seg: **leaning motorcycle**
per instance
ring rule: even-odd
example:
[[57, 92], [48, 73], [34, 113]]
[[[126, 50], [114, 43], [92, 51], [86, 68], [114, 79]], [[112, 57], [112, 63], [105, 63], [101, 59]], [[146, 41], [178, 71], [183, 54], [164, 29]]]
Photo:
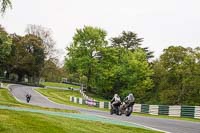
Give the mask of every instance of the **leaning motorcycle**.
[[119, 111], [119, 115], [125, 114], [126, 116], [130, 116], [133, 111], [133, 105], [128, 107], [127, 108], [126, 103], [122, 102], [124, 103], [120, 106]]
[[[117, 106], [112, 106], [111, 104], [110, 114], [112, 114], [110, 115], [115, 114], [119, 115], [120, 106], [115, 105]], [[120, 102], [120, 104], [121, 104], [121, 103]]]

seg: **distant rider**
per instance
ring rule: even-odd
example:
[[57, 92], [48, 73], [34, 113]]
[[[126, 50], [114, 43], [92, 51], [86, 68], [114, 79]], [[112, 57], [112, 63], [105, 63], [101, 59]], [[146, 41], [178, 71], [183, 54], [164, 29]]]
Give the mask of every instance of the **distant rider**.
[[121, 100], [118, 94], [115, 94], [111, 101], [111, 104], [112, 108], [115, 108], [120, 106], [121, 102]]
[[29, 102], [31, 98], [31, 94], [29, 92], [26, 96], [27, 103], [29, 103]]

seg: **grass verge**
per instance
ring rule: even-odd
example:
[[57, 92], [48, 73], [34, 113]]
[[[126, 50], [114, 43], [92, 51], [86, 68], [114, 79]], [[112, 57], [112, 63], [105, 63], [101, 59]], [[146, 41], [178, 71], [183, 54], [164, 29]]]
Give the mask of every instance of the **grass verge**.
[[36, 91], [37, 91], [43, 95], [47, 97], [51, 100], [57, 103], [64, 104], [68, 105], [81, 107], [86, 108], [94, 109], [99, 110], [103, 110], [105, 111], [109, 109], [102, 109], [86, 105], [79, 104], [71, 102], [70, 101], [70, 96], [81, 97], [81, 93], [80, 95], [79, 91], [64, 90], [54, 89], [45, 89], [39, 88], [41, 89], [36, 89]]
[[11, 133], [9, 132], [16, 133], [31, 133], [35, 132], [40, 133], [47, 133], [51, 132], [56, 133], [105, 133], [123, 133], [121, 132], [128, 133], [154, 133], [157, 131], [152, 131], [139, 128], [129, 127], [116, 125], [101, 123], [102, 122], [87, 121], [75, 119], [59, 117], [55, 116], [41, 114], [37, 113], [21, 112], [5, 110], [0, 110], [0, 132], [3, 133]]
[[80, 86], [69, 84], [62, 83], [48, 82], [44, 82], [40, 84], [43, 84], [41, 85], [48, 86], [56, 87], [67, 88], [71, 87], [74, 88], [78, 88], [76, 89], [80, 88]]

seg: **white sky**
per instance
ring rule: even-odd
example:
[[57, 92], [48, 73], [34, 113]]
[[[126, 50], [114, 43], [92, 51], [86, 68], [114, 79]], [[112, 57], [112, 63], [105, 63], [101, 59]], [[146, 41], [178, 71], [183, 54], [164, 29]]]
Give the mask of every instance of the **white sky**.
[[[4, 17], [0, 17], [0, 22], [6, 29], [10, 33], [15, 33], [23, 35], [27, 24], [37, 24], [52, 29], [54, 38], [57, 43], [56, 47], [65, 51], [66, 46], [71, 42], [76, 28], [83, 28], [84, 25], [88, 25], [102, 28], [108, 32], [108, 38], [118, 36], [123, 30], [136, 32], [138, 36], [144, 38], [143, 46], [147, 46], [156, 53], [153, 54], [157, 57], [161, 54], [163, 49], [171, 45], [181, 45], [187, 47], [189, 46], [193, 48], [199, 46], [200, 46], [200, 0], [13, 0], [13, 10], [8, 10]], [[61, 52], [63, 57], [66, 55]]]

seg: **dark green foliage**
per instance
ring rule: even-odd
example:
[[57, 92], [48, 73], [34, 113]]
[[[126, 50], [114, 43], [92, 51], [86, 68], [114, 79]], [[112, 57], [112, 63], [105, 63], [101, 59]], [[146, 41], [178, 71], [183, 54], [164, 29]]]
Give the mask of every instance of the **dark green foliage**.
[[0, 24], [0, 67], [3, 67], [5, 64], [9, 55], [10, 55], [11, 49], [12, 40], [11, 39], [9, 35], [8, 34]]
[[63, 68], [61, 68], [57, 65], [57, 61], [52, 60], [48, 59], [50, 60], [46, 60], [44, 63], [44, 67], [42, 68], [41, 77], [45, 79], [45, 81], [52, 82], [61, 82], [63, 77], [65, 77], [66, 73]]
[[168, 104], [180, 104], [195, 105], [199, 105], [200, 97], [199, 98], [200, 92], [200, 57], [199, 59], [200, 52], [199, 48], [194, 49], [190, 48], [186, 48], [179, 46], [170, 46], [169, 48], [165, 49], [163, 54], [161, 55], [160, 60], [154, 62], [153, 68], [155, 73], [153, 78], [154, 80], [155, 86], [152, 93], [152, 97], [151, 102], [155, 103]]
[[7, 69], [8, 73], [14, 73], [18, 75], [18, 81], [22, 81], [22, 78], [26, 75], [33, 78], [32, 81], [37, 82], [39, 81], [39, 78], [41, 70], [44, 64], [44, 60], [45, 56], [44, 53], [44, 49], [42, 45], [42, 40], [34, 35], [29, 34], [22, 37], [16, 35], [12, 35], [13, 43], [13, 45], [10, 57], [9, 58], [8, 65]]

